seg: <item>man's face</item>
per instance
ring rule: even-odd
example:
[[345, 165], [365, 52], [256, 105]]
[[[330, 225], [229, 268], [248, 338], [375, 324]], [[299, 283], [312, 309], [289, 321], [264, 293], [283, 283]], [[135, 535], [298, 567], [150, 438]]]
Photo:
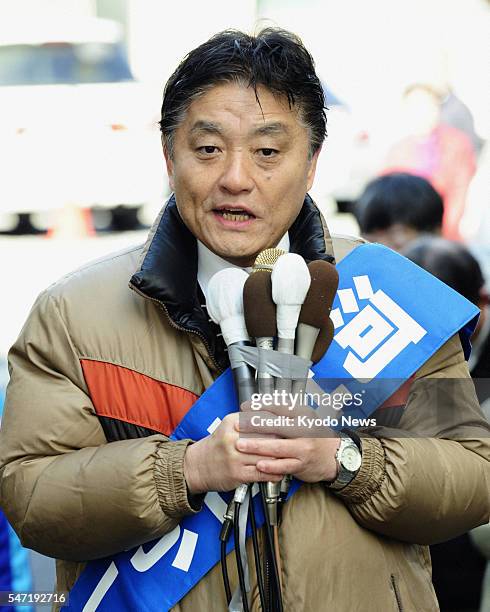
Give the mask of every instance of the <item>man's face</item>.
[[253, 88], [235, 84], [223, 84], [214, 87], [191, 103], [183, 122], [174, 133], [174, 143], [172, 160], [166, 153], [167, 168], [171, 187], [175, 193], [178, 210], [190, 231], [212, 251], [232, 263], [243, 266], [252, 265], [256, 255], [264, 249], [275, 246], [298, 215], [306, 193], [311, 187], [315, 173], [317, 154], [309, 159], [309, 134], [298, 118], [297, 110], [289, 108], [287, 100], [275, 96], [266, 88], [258, 87], [259, 106]]

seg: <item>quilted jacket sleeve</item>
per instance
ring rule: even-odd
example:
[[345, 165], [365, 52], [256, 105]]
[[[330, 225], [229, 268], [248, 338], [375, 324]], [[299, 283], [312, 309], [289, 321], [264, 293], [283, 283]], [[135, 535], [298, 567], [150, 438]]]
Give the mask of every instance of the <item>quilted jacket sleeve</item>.
[[419, 371], [412, 386], [404, 413], [396, 429], [378, 428], [362, 437], [363, 463], [360, 471], [354, 480], [336, 495], [343, 499], [357, 523], [371, 530], [397, 539], [420, 544], [430, 544], [448, 539], [490, 520], [490, 427], [479, 407], [458, 336], [454, 336]]
[[25, 546], [46, 555], [73, 561], [95, 559], [125, 550], [158, 537], [173, 529], [183, 515], [196, 512], [189, 504], [183, 473], [183, 458], [189, 440], [174, 442], [161, 435], [107, 443], [85, 385], [79, 361], [53, 297], [44, 292], [38, 299], [18, 339], [9, 354], [10, 379], [0, 434], [0, 505]]

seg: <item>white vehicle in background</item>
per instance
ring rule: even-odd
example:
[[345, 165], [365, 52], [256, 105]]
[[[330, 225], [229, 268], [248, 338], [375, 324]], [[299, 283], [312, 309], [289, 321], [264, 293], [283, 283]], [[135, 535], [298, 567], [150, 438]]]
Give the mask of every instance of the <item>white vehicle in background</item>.
[[136, 221], [136, 213], [144, 207], [156, 209], [168, 190], [157, 125], [159, 92], [150, 92], [133, 78], [127, 61], [120, 26], [109, 20], [91, 18], [72, 20], [53, 19], [48, 23], [1, 23], [0, 29], [0, 230], [22, 231], [23, 227], [31, 224], [39, 229], [46, 229], [56, 224], [56, 216], [68, 208], [93, 210], [95, 226], [125, 230]]

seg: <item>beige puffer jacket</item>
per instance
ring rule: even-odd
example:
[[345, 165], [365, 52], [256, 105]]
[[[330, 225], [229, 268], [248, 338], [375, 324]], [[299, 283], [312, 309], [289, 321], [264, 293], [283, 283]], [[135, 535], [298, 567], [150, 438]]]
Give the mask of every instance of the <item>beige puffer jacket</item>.
[[[196, 302], [196, 243], [181, 221], [171, 200], [156, 222], [146, 245], [104, 258], [61, 279], [40, 296], [9, 356], [11, 374], [0, 437], [0, 504], [24, 545], [57, 559], [57, 590], [70, 590], [88, 560], [104, 557], [157, 538], [174, 528], [182, 516], [196, 511], [189, 503], [182, 471], [183, 457], [189, 441], [170, 442], [167, 436], [200, 394], [226, 366], [224, 353]], [[362, 438], [363, 464], [355, 480], [343, 490], [335, 494], [320, 483], [303, 485], [286, 506], [279, 537], [286, 612], [333, 610], [337, 612], [437, 611], [438, 607], [431, 582], [431, 567], [427, 546], [489, 521], [490, 457], [489, 428], [480, 411], [470, 384], [455, 384], [451, 396], [439, 398], [438, 411], [429, 378], [469, 379], [468, 371], [457, 335], [443, 346], [417, 373], [397, 427], [401, 435], [383, 429]], [[290, 230], [291, 248], [311, 260], [333, 252], [338, 260], [361, 242], [342, 238], [332, 241], [314, 204], [307, 198], [299, 219]], [[211, 611], [227, 609], [218, 565], [173, 609], [182, 612]], [[256, 584], [252, 584], [253, 611], [260, 609]], [[237, 583], [234, 562], [229, 561], [233, 589]], [[447, 411], [447, 423], [439, 417]], [[133, 290], [127, 288], [131, 275]], [[249, 543], [249, 560], [254, 557]]]

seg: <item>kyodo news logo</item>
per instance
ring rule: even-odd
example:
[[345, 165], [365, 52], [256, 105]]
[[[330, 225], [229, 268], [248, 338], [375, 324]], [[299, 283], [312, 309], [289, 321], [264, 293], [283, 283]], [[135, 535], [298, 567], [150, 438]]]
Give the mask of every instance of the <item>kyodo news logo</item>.
[[380, 288], [374, 292], [368, 275], [353, 277], [354, 288], [338, 289], [337, 296], [339, 306], [332, 310], [331, 317], [335, 330], [334, 341], [347, 352], [343, 365], [344, 369], [355, 379], [366, 381], [373, 379], [411, 344], [417, 344], [428, 332]]

